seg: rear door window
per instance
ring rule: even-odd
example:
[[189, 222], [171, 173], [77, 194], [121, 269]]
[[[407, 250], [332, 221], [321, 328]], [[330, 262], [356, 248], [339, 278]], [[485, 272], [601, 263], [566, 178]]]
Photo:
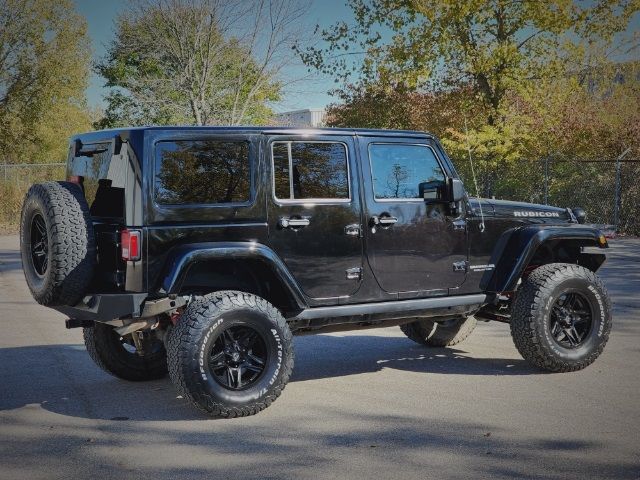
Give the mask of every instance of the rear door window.
[[308, 201], [312, 200], [345, 201], [350, 201], [349, 172], [346, 144], [339, 142], [308, 142], [292, 141], [290, 142], [273, 142], [272, 147], [272, 161], [274, 181], [274, 193], [277, 200], [284, 201]]

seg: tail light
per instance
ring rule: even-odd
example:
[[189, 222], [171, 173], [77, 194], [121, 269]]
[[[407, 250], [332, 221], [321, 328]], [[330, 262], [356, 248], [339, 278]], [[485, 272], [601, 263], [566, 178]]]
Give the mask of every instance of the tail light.
[[123, 260], [128, 261], [136, 261], [141, 259], [141, 232], [138, 230], [130, 230], [126, 229], [121, 231], [121, 255]]

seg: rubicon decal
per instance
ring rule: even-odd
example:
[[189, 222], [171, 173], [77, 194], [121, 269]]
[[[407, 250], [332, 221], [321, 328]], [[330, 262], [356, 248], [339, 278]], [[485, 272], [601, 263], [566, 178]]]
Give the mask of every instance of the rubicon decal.
[[559, 212], [537, 211], [514, 211], [513, 214], [516, 217], [560, 217]]
[[489, 271], [494, 269], [496, 265], [492, 264], [487, 264], [483, 265], [472, 265], [468, 268], [472, 271], [478, 272], [479, 271]]

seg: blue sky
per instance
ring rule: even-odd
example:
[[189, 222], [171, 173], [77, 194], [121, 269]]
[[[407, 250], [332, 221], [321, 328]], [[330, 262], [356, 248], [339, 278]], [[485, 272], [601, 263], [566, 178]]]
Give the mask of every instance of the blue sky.
[[[107, 46], [114, 36], [114, 21], [118, 13], [127, 7], [128, 0], [74, 0], [79, 13], [85, 17], [88, 23], [88, 30], [91, 38], [94, 58], [98, 59], [105, 55]], [[281, 102], [273, 106], [276, 111], [283, 111], [307, 108], [320, 108], [335, 100], [326, 93], [335, 86], [331, 78], [317, 76], [291, 87]], [[314, 0], [306, 18], [307, 23], [311, 26], [318, 24], [322, 26], [328, 26], [341, 19], [348, 21], [352, 19], [351, 11], [344, 0]], [[106, 91], [103, 87], [103, 80], [93, 73], [87, 93], [90, 105], [105, 107], [102, 98]], [[299, 77], [306, 73], [306, 68], [302, 66], [297, 66], [284, 73]]]
[[[78, 11], [87, 19], [89, 32], [92, 42], [94, 59], [102, 58], [106, 52], [106, 47], [114, 36], [114, 21], [118, 13], [127, 7], [128, 0], [74, 0]], [[329, 96], [328, 91], [336, 87], [332, 78], [316, 75], [300, 82], [286, 91], [282, 101], [274, 105], [276, 112], [306, 108], [316, 108], [323, 107], [338, 100]], [[305, 21], [311, 30], [317, 23], [322, 27], [327, 27], [339, 20], [343, 20], [349, 23], [353, 20], [352, 11], [346, 6], [346, 0], [313, 0]], [[93, 74], [91, 78], [87, 94], [90, 105], [105, 107], [102, 98], [106, 91], [102, 86], [103, 82], [97, 75]], [[300, 78], [308, 74], [305, 66], [290, 66], [288, 71], [283, 72], [284, 77]], [[640, 32], [640, 13], [634, 16], [629, 27], [629, 31]]]

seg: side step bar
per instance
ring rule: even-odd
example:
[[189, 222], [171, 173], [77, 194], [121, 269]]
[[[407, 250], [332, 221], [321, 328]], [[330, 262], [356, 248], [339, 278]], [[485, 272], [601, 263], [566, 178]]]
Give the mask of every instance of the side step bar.
[[487, 294], [467, 295], [393, 301], [323, 307], [315, 307], [307, 308], [288, 320], [295, 321], [342, 317], [348, 317], [378, 314], [390, 314], [427, 313], [431, 310], [445, 311], [438, 314], [446, 314], [447, 308], [452, 310], [456, 307], [475, 306], [479, 307], [487, 302]]

